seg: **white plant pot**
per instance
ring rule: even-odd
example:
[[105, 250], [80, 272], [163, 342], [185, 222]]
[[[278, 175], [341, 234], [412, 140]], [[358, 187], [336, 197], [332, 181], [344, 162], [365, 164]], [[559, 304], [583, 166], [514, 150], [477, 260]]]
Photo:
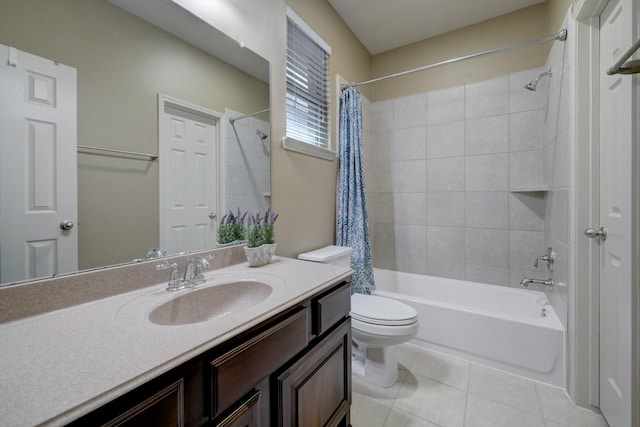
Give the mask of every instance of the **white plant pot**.
[[259, 247], [254, 248], [244, 247], [245, 253], [250, 266], [253, 267], [264, 265], [270, 262], [275, 252], [276, 248], [276, 243], [272, 244], [265, 244]]

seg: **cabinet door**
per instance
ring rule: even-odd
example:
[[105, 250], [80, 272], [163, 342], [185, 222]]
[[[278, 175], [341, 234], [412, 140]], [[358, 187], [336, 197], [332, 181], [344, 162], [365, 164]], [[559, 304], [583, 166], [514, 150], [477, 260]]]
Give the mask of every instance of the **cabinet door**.
[[278, 392], [278, 425], [285, 427], [315, 427], [344, 425], [348, 424], [349, 410], [351, 402], [351, 331], [350, 318], [349, 317], [305, 355], [277, 378]]
[[257, 391], [228, 416], [219, 422], [215, 423], [215, 427], [260, 427], [260, 392]]

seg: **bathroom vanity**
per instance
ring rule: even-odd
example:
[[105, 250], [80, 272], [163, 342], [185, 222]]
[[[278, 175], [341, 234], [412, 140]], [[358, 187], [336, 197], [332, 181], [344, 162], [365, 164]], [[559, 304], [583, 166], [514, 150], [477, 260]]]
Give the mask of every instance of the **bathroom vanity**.
[[348, 426], [351, 389], [350, 269], [277, 258], [265, 268], [249, 269], [245, 263], [207, 272], [208, 281], [201, 289], [212, 288], [233, 280], [237, 282], [258, 281], [270, 284], [272, 292], [262, 300], [214, 319], [182, 324], [155, 324], [149, 321], [149, 313], [163, 303], [179, 296], [179, 292], [197, 292], [193, 289], [168, 294], [160, 284], [0, 325], [0, 336], [4, 344], [0, 374], [2, 406], [0, 417], [9, 425], [47, 425], [262, 426]]

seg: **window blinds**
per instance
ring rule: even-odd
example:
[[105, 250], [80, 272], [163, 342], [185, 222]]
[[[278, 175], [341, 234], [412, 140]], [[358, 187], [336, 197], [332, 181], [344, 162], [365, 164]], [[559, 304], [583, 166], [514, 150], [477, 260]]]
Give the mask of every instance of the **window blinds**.
[[309, 37], [305, 32], [290, 19], [288, 19], [287, 40], [287, 108], [286, 112], [287, 122], [286, 136], [322, 148], [328, 148], [329, 137], [328, 124], [329, 119], [328, 98], [329, 84], [328, 80], [329, 68], [329, 54]]

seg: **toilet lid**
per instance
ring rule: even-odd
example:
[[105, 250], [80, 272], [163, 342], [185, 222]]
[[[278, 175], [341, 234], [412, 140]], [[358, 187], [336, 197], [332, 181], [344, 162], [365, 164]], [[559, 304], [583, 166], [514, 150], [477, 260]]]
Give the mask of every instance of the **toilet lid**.
[[351, 316], [355, 319], [369, 323], [381, 325], [407, 325], [417, 321], [417, 312], [414, 308], [395, 300], [378, 296], [370, 295], [365, 295], [356, 293], [351, 296]]

